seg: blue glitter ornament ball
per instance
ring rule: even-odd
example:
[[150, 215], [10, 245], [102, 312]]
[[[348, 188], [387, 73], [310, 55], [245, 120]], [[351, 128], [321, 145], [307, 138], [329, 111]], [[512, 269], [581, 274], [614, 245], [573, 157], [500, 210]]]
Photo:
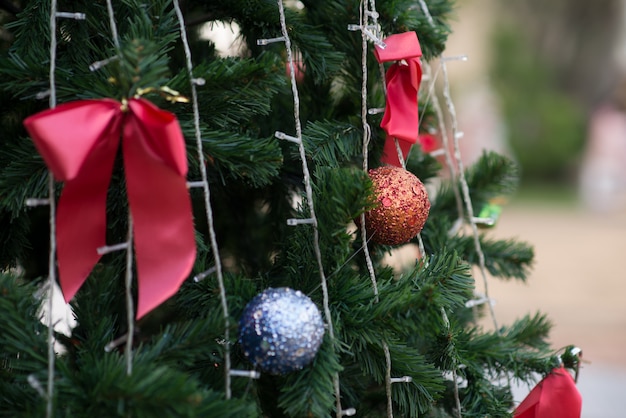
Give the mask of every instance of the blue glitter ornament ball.
[[246, 306], [239, 323], [239, 339], [243, 347], [245, 356], [255, 365], [265, 372], [276, 375], [284, 374], [301, 369], [313, 360], [321, 344], [324, 333], [324, 326], [321, 315], [316, 305], [304, 293], [288, 288], [269, 288], [254, 297]]

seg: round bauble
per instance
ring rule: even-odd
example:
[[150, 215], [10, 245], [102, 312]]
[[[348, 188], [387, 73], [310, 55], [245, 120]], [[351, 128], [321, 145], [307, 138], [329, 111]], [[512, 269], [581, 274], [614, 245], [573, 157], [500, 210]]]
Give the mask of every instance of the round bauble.
[[368, 237], [375, 243], [387, 245], [396, 245], [408, 242], [422, 230], [429, 214], [430, 204], [425, 186], [415, 175], [404, 169], [393, 166], [383, 166], [369, 171], [368, 173], [373, 183], [376, 206], [365, 214], [365, 224]]
[[282, 288], [269, 288], [256, 296], [249, 302], [245, 308], [239, 323], [239, 339], [246, 357], [255, 365], [265, 372], [276, 375], [288, 373], [302, 368], [312, 362], [321, 344], [324, 333], [324, 326], [321, 315], [317, 307], [308, 296], [299, 291], [284, 287]]

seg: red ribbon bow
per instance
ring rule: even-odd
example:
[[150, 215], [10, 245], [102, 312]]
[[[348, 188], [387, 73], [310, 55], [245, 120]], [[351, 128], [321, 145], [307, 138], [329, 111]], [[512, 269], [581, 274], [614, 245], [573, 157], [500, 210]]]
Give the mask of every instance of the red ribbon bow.
[[381, 162], [397, 166], [401, 166], [394, 139], [397, 138], [404, 158], [408, 155], [410, 148], [418, 139], [418, 92], [422, 76], [422, 72], [420, 58], [422, 54], [419, 42], [415, 31], [388, 36], [384, 41], [386, 48], [382, 49], [376, 45], [374, 52], [379, 63], [390, 61], [397, 61], [389, 67], [386, 73], [387, 92], [386, 109], [380, 126], [387, 132], [387, 138], [385, 143]]
[[130, 99], [126, 106], [112, 99], [101, 99], [70, 102], [29, 117], [23, 122], [36, 146], [55, 178], [66, 183], [59, 201], [56, 222], [57, 253], [60, 282], [66, 302], [74, 296], [100, 258], [97, 249], [106, 245], [106, 198], [115, 158], [121, 137], [128, 200], [133, 222], [134, 245], [138, 279], [138, 303], [136, 317], [140, 318], [175, 293], [188, 275], [194, 263], [196, 251], [191, 203], [186, 184], [187, 165], [184, 139], [175, 115], [162, 110], [144, 99]]
[[574, 380], [564, 367], [555, 368], [555, 369], [532, 389], [530, 393], [516, 409], [514, 413], [514, 418], [580, 418], [582, 406], [582, 398], [576, 387]]

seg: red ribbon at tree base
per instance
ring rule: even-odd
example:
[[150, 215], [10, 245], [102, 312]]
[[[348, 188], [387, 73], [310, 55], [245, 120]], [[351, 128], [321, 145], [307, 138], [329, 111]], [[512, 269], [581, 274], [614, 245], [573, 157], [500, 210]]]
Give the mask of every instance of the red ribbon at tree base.
[[23, 122], [36, 146], [55, 178], [65, 183], [59, 202], [56, 223], [57, 254], [60, 283], [66, 302], [70, 300], [82, 285], [100, 258], [97, 249], [106, 245], [106, 199], [115, 159], [121, 139], [128, 199], [133, 222], [134, 246], [138, 279], [138, 301], [136, 317], [140, 318], [174, 294], [191, 271], [196, 254], [192, 209], [186, 182], [187, 164], [184, 139], [175, 115], [160, 109], [144, 99], [131, 99], [124, 105], [112, 99], [72, 101], [29, 117]]
[[564, 367], [556, 368], [532, 389], [530, 393], [516, 409], [514, 413], [514, 418], [580, 418], [582, 406], [582, 398], [576, 387], [574, 380]]
[[385, 112], [380, 126], [386, 131], [387, 136], [381, 161], [385, 163], [397, 166], [401, 166], [394, 138], [398, 140], [398, 144], [405, 160], [412, 145], [417, 142], [419, 121], [418, 108], [418, 92], [422, 76], [422, 72], [420, 58], [422, 54], [419, 42], [415, 31], [388, 36], [384, 41], [386, 48], [382, 49], [377, 45], [374, 50], [375, 56], [379, 63], [391, 61], [397, 61], [386, 71], [387, 95]]

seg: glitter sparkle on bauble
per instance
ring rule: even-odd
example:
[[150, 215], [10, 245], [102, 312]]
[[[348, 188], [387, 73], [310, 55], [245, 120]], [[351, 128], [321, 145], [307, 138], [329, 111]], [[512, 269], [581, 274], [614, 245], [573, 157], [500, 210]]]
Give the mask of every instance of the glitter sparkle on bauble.
[[282, 288], [269, 288], [257, 295], [246, 305], [239, 323], [239, 340], [243, 348], [244, 354], [252, 364], [259, 367], [263, 371], [273, 375], [285, 374], [302, 368], [312, 362], [322, 342], [324, 333], [324, 326], [321, 315], [317, 307], [308, 296], [299, 291], [284, 287]]
[[416, 236], [423, 228], [429, 214], [430, 204], [425, 186], [415, 175], [404, 169], [393, 166], [383, 166], [369, 171], [368, 173], [373, 183], [376, 206], [365, 214], [365, 225], [368, 236], [374, 243], [388, 245], [396, 245], [405, 243]]

